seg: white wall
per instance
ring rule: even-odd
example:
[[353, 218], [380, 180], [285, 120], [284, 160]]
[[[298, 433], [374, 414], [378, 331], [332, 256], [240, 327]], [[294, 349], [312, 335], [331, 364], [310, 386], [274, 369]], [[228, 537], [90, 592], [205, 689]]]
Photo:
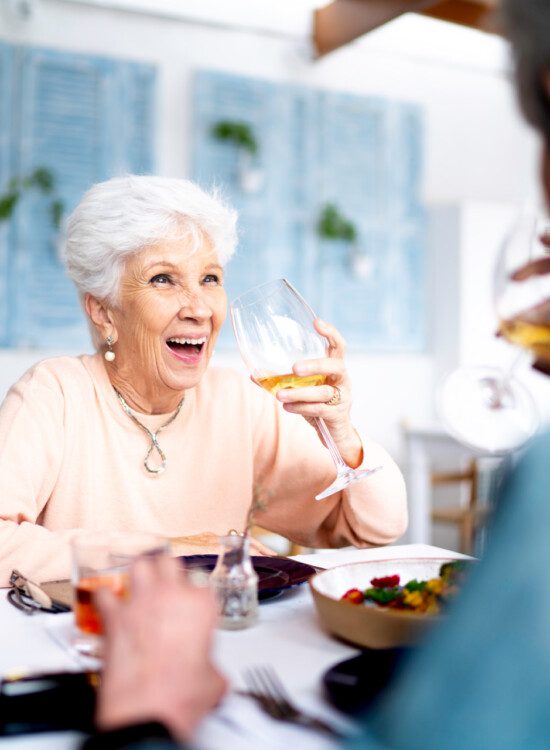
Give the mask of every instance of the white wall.
[[[204, 3], [202, 17], [191, 22], [176, 18], [188, 7], [201, 4], [146, 0], [118, 0], [118, 7], [140, 6], [147, 14], [109, 9], [110, 0], [36, 0], [34, 16], [26, 23], [11, 18], [4, 7], [0, 14], [0, 38], [10, 41], [154, 62], [159, 68], [158, 131], [159, 172], [184, 177], [190, 164], [190, 80], [194, 68], [213, 68], [249, 75], [417, 102], [426, 108], [425, 168], [423, 194], [427, 203], [453, 205], [471, 201], [519, 205], [535, 183], [536, 141], [518, 116], [505, 71], [506, 47], [498, 38], [422, 18], [406, 17], [315, 63], [308, 40], [299, 22], [285, 28], [280, 19], [269, 32], [269, 12], [262, 21], [263, 32], [243, 27], [242, 14], [237, 20], [240, 28], [233, 28], [225, 10], [224, 26], [212, 24], [216, 2]], [[413, 356], [349, 356], [349, 365], [354, 383], [355, 404], [354, 415], [358, 425], [398, 454], [400, 448], [399, 422], [406, 418], [411, 423], [431, 421], [435, 373], [440, 372], [443, 354], [432, 349], [443, 344], [435, 329], [429, 352]], [[1, 352], [0, 357], [0, 393], [38, 353]], [[472, 270], [462, 234], [448, 241], [463, 258], [457, 262], [467, 289]], [[456, 313], [460, 318], [476, 320], [477, 293], [463, 297], [467, 308]], [[430, 302], [430, 320], [437, 319], [438, 288], [432, 284]], [[491, 249], [474, 244], [475, 252]], [[164, 17], [154, 15], [162, 9]]]

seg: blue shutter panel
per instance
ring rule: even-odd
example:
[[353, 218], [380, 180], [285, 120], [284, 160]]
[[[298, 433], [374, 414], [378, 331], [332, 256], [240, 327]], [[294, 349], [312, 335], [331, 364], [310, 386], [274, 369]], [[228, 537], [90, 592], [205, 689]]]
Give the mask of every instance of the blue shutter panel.
[[370, 275], [365, 280], [354, 275], [349, 260], [349, 248], [330, 241], [322, 243], [319, 312], [342, 331], [350, 345], [377, 351], [416, 351], [424, 346], [424, 216], [418, 200], [421, 119], [417, 107], [378, 99], [339, 94], [325, 93], [323, 99], [320, 154], [324, 165], [320, 202], [334, 202], [357, 225], [359, 251], [367, 254], [371, 265]]
[[[24, 48], [20, 52], [17, 74], [20, 82], [21, 100], [21, 123], [19, 173], [25, 176], [39, 166], [50, 168], [56, 179], [56, 193], [64, 202], [66, 215], [72, 210], [86, 189], [93, 183], [121, 173], [146, 170], [152, 166], [151, 133], [151, 115], [146, 112], [151, 103], [155, 72], [146, 66], [87, 56]], [[89, 344], [87, 328], [74, 287], [66, 276], [57, 254], [57, 238], [49, 214], [50, 200], [37, 192], [28, 192], [16, 216], [16, 246], [18, 289], [15, 305], [17, 325], [13, 343], [20, 346], [78, 348]]]
[[[194, 177], [204, 184], [221, 183], [240, 214], [240, 245], [227, 273], [229, 296], [265, 279], [286, 275], [293, 280], [321, 317], [334, 323], [353, 347], [377, 351], [414, 351], [424, 348], [425, 271], [424, 266], [425, 220], [418, 194], [420, 180], [422, 120], [420, 108], [383, 99], [323, 91], [212, 72], [202, 72], [196, 76]], [[210, 134], [211, 125], [220, 119], [238, 119], [250, 122], [259, 140], [266, 183], [260, 193], [250, 196], [242, 192], [235, 178], [235, 149], [214, 141]], [[358, 227], [357, 249], [371, 269], [365, 278], [354, 271], [353, 250], [344, 242], [321, 240], [315, 231], [321, 208], [332, 202]]]
[[389, 237], [394, 267], [393, 283], [398, 292], [391, 295], [393, 306], [390, 311], [393, 336], [393, 348], [405, 351], [420, 351], [426, 346], [426, 270], [425, 248], [427, 233], [426, 213], [421, 204], [419, 190], [423, 157], [423, 121], [420, 108], [412, 104], [393, 103], [391, 109], [390, 142], [392, 146], [389, 191], [393, 197], [389, 226], [394, 228]]
[[[11, 46], [0, 43], [0, 190], [3, 190], [13, 173], [14, 166], [12, 141], [13, 135], [13, 50]], [[11, 222], [0, 222], [0, 346], [6, 346], [10, 336], [10, 296], [11, 276], [10, 271], [12, 228]]]
[[[212, 126], [219, 120], [241, 120], [250, 125], [259, 141], [259, 154], [257, 167], [266, 170], [265, 159], [269, 152], [265, 145], [265, 126], [269, 118], [269, 100], [272, 86], [251, 79], [232, 76], [221, 73], [199, 73], [195, 74], [195, 141], [193, 171], [194, 178], [204, 187], [222, 186], [224, 196], [239, 212], [239, 242], [236, 253], [226, 273], [225, 282], [229, 300], [243, 290], [258, 283], [262, 275], [266, 271], [268, 223], [267, 201], [263, 188], [258, 194], [248, 195], [241, 190], [239, 183], [239, 153], [233, 144], [216, 141], [211, 134]], [[220, 344], [228, 346], [233, 346], [233, 338], [227, 320], [220, 335]]]
[[153, 166], [154, 143], [155, 85], [155, 69], [145, 64], [111, 61], [104, 83], [104, 98], [102, 102], [102, 111], [109, 130], [106, 134], [112, 149], [109, 165], [109, 175], [129, 173], [142, 174], [151, 173]]
[[[48, 167], [55, 175], [58, 192], [68, 212], [74, 207], [75, 202], [90, 185], [108, 175], [108, 156], [103, 128], [101, 101], [102, 71], [93, 61], [75, 56], [25, 48], [21, 51], [20, 68], [22, 102], [20, 160], [20, 173], [25, 176], [38, 166]], [[57, 256], [57, 237], [48, 213], [49, 200], [37, 192], [28, 192], [17, 216], [17, 232], [18, 286], [16, 343], [21, 346], [38, 347], [53, 347], [64, 342], [70, 348], [86, 340], [86, 328], [75, 290], [65, 274]]]
[[341, 212], [356, 225], [361, 252], [367, 252], [372, 264], [371, 272], [367, 279], [356, 278], [350, 266], [350, 250], [348, 243], [330, 240], [319, 240], [320, 260], [318, 271], [317, 307], [321, 316], [330, 321], [344, 334], [349, 345], [378, 348], [386, 336], [384, 316], [385, 288], [384, 270], [385, 242], [387, 227], [387, 171], [385, 167], [386, 154], [383, 147], [386, 116], [383, 101], [336, 93], [321, 93], [321, 108], [319, 155], [323, 168], [319, 191], [319, 209], [327, 203], [335, 204]]
[[[269, 277], [285, 276], [297, 282], [303, 273], [302, 266], [306, 251], [307, 225], [309, 221], [305, 160], [308, 154], [302, 139], [303, 131], [304, 97], [300, 89], [280, 86], [269, 82], [220, 73], [200, 72], [195, 75], [193, 178], [206, 187], [220, 185], [227, 199], [239, 212], [239, 243], [236, 254], [227, 269], [226, 284], [229, 299]], [[260, 145], [256, 165], [266, 177], [264, 184], [257, 193], [244, 193], [238, 181], [238, 151], [232, 144], [215, 141], [211, 134], [211, 127], [221, 119], [246, 121], [251, 126]], [[222, 345], [234, 347], [230, 326], [226, 324], [219, 339]], [[297, 179], [288, 180], [291, 174]]]

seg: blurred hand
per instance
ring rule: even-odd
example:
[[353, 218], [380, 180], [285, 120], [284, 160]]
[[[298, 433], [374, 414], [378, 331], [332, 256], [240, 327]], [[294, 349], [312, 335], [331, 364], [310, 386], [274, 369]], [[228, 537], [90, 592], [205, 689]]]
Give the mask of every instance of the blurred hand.
[[533, 277], [543, 275], [550, 273], [550, 257], [548, 258], [539, 258], [533, 261], [531, 261], [522, 266], [510, 275], [513, 281], [523, 281]]
[[[277, 392], [276, 398], [283, 403], [284, 410], [302, 415], [307, 421], [315, 426], [314, 417], [323, 418], [345, 462], [353, 468], [359, 467], [363, 457], [361, 441], [350, 420], [351, 398], [350, 380], [346, 370], [344, 359], [346, 345], [344, 339], [335, 327], [317, 318], [314, 324], [317, 332], [328, 339], [329, 345], [327, 357], [296, 362], [293, 367], [293, 372], [298, 375], [326, 374], [326, 384], [293, 389], [282, 389]], [[336, 395], [340, 394], [340, 401], [336, 404], [327, 404]]]
[[95, 721], [100, 729], [107, 730], [134, 723], [157, 720], [165, 724], [179, 742], [188, 742], [201, 718], [219, 702], [226, 689], [226, 682], [211, 660], [211, 643], [217, 615], [216, 605], [210, 590], [193, 587], [187, 580], [179, 562], [163, 556], [153, 558], [143, 558], [135, 562], [130, 573], [130, 597], [126, 600], [119, 600], [105, 588], [97, 592], [97, 604], [104, 622], [105, 636], [104, 668]]
[[[550, 257], [546, 258], [538, 258], [525, 264], [514, 272], [510, 278], [515, 281], [525, 281], [537, 276], [542, 276], [550, 273]], [[540, 326], [550, 327], [550, 298], [539, 303], [528, 310], [522, 311], [521, 316], [522, 320], [527, 321]], [[533, 363], [533, 368], [547, 375], [550, 375], [550, 347], [547, 345], [537, 349], [535, 353], [535, 359]], [[550, 233], [547, 232], [539, 238], [543, 244], [550, 248]]]

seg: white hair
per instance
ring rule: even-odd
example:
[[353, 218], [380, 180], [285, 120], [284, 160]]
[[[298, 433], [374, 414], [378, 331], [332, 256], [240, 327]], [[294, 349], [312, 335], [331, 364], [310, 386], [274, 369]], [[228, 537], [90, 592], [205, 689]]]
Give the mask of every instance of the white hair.
[[68, 273], [82, 296], [89, 293], [98, 299], [116, 304], [125, 261], [130, 256], [149, 246], [171, 239], [189, 238], [191, 253], [203, 245], [205, 234], [212, 243], [221, 264], [225, 265], [234, 252], [237, 240], [236, 229], [237, 212], [225, 205], [216, 193], [209, 194], [190, 181], [153, 176], [128, 175], [95, 184], [86, 193], [67, 221], [66, 238], [63, 254]]

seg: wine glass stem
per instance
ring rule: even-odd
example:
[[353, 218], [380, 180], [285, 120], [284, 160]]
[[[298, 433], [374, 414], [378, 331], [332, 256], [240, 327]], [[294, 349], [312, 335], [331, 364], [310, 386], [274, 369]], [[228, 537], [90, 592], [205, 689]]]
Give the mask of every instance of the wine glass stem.
[[520, 350], [511, 362], [503, 371], [502, 376], [499, 380], [495, 381], [493, 392], [490, 397], [490, 406], [493, 408], [502, 408], [502, 400], [508, 389], [509, 384], [512, 379], [519, 364], [524, 357], [525, 353], [524, 351]]
[[504, 386], [507, 386], [516, 371], [518, 367], [520, 362], [524, 359], [525, 353], [523, 350], [518, 350], [514, 359], [510, 363], [505, 369], [503, 373], [502, 381]]
[[328, 429], [323, 419], [321, 418], [314, 417], [314, 421], [332, 458], [339, 474], [343, 471], [348, 471], [350, 467], [345, 463]]

